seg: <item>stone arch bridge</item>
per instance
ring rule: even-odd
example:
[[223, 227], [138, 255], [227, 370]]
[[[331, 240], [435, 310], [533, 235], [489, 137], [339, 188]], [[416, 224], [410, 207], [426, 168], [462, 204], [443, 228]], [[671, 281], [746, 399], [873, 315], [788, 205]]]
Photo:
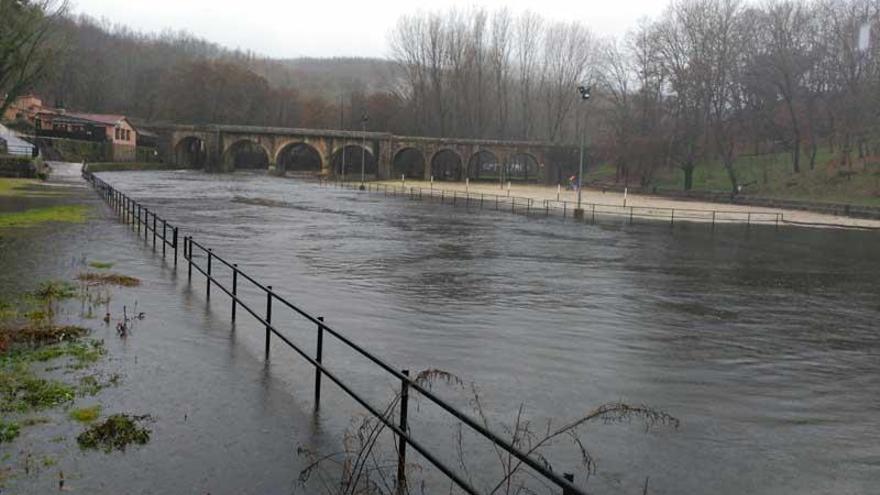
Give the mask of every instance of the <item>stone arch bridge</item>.
[[157, 135], [160, 154], [164, 161], [214, 172], [227, 172], [241, 167], [264, 168], [275, 174], [307, 173], [326, 177], [347, 175], [354, 180], [360, 178], [362, 162], [365, 176], [380, 179], [401, 178], [448, 180], [512, 178], [555, 184], [577, 164], [577, 148], [537, 142], [486, 140], [400, 136], [387, 133], [225, 125], [145, 126]]

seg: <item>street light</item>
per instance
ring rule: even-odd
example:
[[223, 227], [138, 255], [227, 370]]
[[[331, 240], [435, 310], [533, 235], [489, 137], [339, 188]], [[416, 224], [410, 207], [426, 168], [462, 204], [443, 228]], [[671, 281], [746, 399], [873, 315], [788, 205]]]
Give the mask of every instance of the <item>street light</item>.
[[361, 182], [359, 190], [364, 191], [365, 189], [365, 164], [366, 142], [366, 125], [369, 119], [368, 114], [364, 112], [361, 119], [362, 125], [362, 152], [361, 175]]
[[[574, 212], [574, 218], [584, 218], [584, 211], [582, 207], [582, 179], [584, 171], [584, 153], [586, 128], [585, 123], [585, 119], [581, 118], [581, 123], [582, 127], [581, 132], [579, 170], [577, 186], [577, 206]], [[591, 97], [591, 87], [589, 86], [580, 85], [577, 88], [579, 94], [582, 102], [586, 103]]]
[[[345, 181], [346, 163], [346, 145], [345, 140], [343, 140], [342, 153], [341, 176], [342, 182], [344, 186]], [[345, 130], [344, 119], [344, 96], [340, 93], [340, 130]]]

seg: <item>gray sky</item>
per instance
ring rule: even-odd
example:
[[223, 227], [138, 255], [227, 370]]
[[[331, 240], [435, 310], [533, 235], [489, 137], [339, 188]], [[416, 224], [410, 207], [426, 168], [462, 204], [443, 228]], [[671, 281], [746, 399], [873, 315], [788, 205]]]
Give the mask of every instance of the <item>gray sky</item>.
[[550, 20], [579, 20], [601, 36], [622, 34], [635, 25], [640, 17], [656, 17], [666, 5], [666, 0], [618, 0], [612, 1], [536, 0], [435, 0], [430, 3], [408, 0], [345, 1], [319, 0], [74, 0], [73, 11], [128, 26], [137, 30], [153, 32], [167, 28], [186, 31], [230, 48], [247, 49], [274, 57], [387, 56], [387, 34], [400, 15], [455, 6], [463, 9], [475, 5], [492, 10], [506, 5], [514, 14], [530, 9]]

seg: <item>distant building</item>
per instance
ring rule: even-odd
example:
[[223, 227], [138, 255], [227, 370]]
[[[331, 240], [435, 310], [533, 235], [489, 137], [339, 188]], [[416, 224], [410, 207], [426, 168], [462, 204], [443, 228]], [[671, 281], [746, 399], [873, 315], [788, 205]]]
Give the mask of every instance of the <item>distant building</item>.
[[106, 157], [115, 161], [131, 161], [136, 159], [136, 151], [138, 143], [138, 132], [126, 117], [122, 115], [69, 112], [62, 108], [55, 108], [44, 106], [40, 98], [32, 94], [27, 94], [15, 99], [3, 116], [5, 120], [11, 121], [25, 119], [33, 125], [36, 138], [57, 138], [107, 143], [111, 145], [112, 157]]
[[79, 113], [54, 110], [38, 112], [34, 120], [35, 134], [39, 137], [61, 138], [79, 140], [110, 143], [112, 147], [112, 160], [117, 161], [130, 161], [136, 159], [137, 131], [124, 115]]

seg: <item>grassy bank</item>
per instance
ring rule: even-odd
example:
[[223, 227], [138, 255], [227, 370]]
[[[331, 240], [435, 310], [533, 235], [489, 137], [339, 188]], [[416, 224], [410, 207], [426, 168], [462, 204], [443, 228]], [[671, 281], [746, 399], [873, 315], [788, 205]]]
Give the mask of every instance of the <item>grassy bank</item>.
[[81, 223], [87, 220], [90, 207], [86, 205], [74, 203], [69, 196], [69, 191], [64, 188], [47, 186], [39, 181], [27, 179], [0, 178], [0, 229], [30, 227], [42, 224], [55, 222], [64, 223]]
[[[742, 156], [737, 159], [735, 166], [738, 181], [743, 187], [743, 194], [762, 197], [793, 200], [875, 206], [880, 206], [880, 157], [869, 157], [863, 160], [854, 159], [853, 168], [837, 166], [835, 156], [826, 148], [817, 153], [815, 169], [809, 170], [809, 157], [802, 157], [801, 172], [797, 174], [792, 171], [791, 153], [782, 153]], [[719, 161], [713, 160], [699, 164], [694, 170], [693, 190], [699, 192], [729, 192], [731, 187], [727, 172]], [[664, 190], [683, 190], [684, 174], [679, 168], [657, 170], [648, 186]], [[604, 164], [584, 175], [588, 182], [614, 183], [615, 167], [610, 164]], [[630, 184], [637, 184], [639, 179], [631, 177]]]
[[119, 171], [141, 171], [164, 170], [175, 170], [186, 169], [187, 167], [168, 163], [146, 162], [104, 162], [100, 163], [90, 163], [85, 166], [85, 170], [94, 173], [98, 172]]
[[29, 227], [40, 224], [52, 222], [71, 223], [81, 223], [86, 220], [89, 208], [83, 205], [62, 205], [56, 206], [29, 209], [21, 212], [0, 212], [0, 229], [16, 227]]

